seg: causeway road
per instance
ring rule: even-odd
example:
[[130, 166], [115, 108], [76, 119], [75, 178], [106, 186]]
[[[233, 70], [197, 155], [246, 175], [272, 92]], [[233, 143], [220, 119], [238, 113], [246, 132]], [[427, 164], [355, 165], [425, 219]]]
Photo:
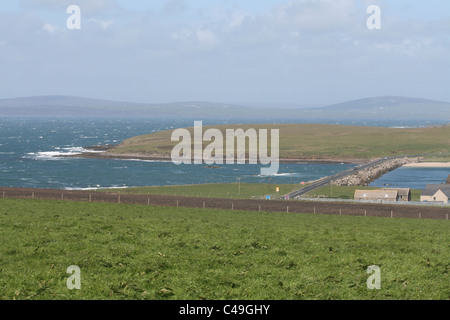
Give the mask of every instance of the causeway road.
[[388, 158], [384, 158], [375, 160], [368, 163], [364, 164], [358, 166], [336, 174], [331, 176], [325, 177], [316, 181], [309, 185], [301, 189], [294, 191], [287, 195], [281, 198], [293, 199], [303, 195], [318, 188], [325, 186], [329, 184], [335, 180], [340, 179], [353, 174], [358, 171], [365, 170], [372, 167], [376, 166], [393, 159], [402, 158], [406, 157], [390, 157]]

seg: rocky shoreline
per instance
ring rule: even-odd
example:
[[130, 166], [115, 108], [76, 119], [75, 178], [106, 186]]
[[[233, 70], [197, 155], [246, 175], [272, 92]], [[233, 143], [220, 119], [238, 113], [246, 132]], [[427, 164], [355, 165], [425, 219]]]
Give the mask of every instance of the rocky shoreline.
[[[80, 154], [68, 155], [58, 155], [57, 157], [85, 158], [98, 159], [108, 159], [131, 160], [156, 161], [162, 161], [167, 162], [172, 161], [171, 156], [166, 154], [156, 154], [126, 153], [120, 154], [111, 152], [111, 147], [103, 146], [95, 146], [93, 147], [85, 147], [84, 149], [94, 152], [85, 152]], [[320, 158], [281, 158], [279, 163], [303, 163], [326, 164], [361, 164], [366, 163], [371, 160], [365, 159], [342, 159]]]
[[411, 158], [397, 158], [388, 160], [376, 166], [363, 170], [358, 170], [353, 174], [340, 179], [336, 180], [332, 182], [333, 185], [342, 186], [368, 186], [372, 182], [378, 179], [385, 174], [391, 171], [408, 164], [421, 162], [422, 158], [416, 157]]

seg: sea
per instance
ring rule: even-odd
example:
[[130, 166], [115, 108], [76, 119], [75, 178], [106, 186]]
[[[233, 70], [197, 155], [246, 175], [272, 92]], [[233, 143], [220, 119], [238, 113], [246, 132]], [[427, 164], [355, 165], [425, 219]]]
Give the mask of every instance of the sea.
[[[200, 165], [176, 165], [169, 161], [90, 159], [59, 157], [63, 155], [77, 155], [84, 151], [86, 147], [96, 145], [117, 144], [131, 137], [169, 129], [193, 126], [194, 120], [115, 118], [56, 118], [0, 117], [0, 187], [65, 189], [72, 190], [136, 187], [144, 186], [184, 185], [211, 183], [260, 183], [279, 184], [300, 183], [314, 180], [346, 170], [355, 165], [349, 164], [281, 164], [277, 174], [265, 177], [260, 174], [261, 165], [221, 165], [216, 168]], [[450, 168], [401, 168], [387, 174], [371, 184], [375, 186], [406, 187], [421, 189], [430, 183], [443, 183], [450, 173]], [[388, 121], [336, 121], [332, 119], [325, 121], [321, 119], [320, 123], [398, 127], [429, 125], [439, 123], [415, 121], [396, 122]], [[232, 119], [211, 119], [202, 121], [204, 125], [239, 124], [252, 123], [252, 120]], [[298, 123], [316, 123], [320, 121], [309, 120]], [[293, 123], [292, 119], [286, 119], [284, 123]]]

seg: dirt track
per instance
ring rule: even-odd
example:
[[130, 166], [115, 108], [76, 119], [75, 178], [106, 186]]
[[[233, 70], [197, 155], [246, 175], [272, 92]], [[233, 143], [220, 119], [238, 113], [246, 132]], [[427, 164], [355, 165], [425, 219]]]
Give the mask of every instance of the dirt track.
[[333, 215], [372, 216], [394, 218], [414, 218], [448, 220], [450, 213], [450, 208], [388, 204], [331, 203], [300, 201], [268, 200], [243, 200], [173, 196], [143, 195], [130, 195], [107, 193], [95, 191], [73, 191], [63, 190], [41, 189], [0, 188], [0, 197], [5, 198], [37, 199], [54, 200], [83, 201], [102, 202], [126, 204], [137, 204], [163, 206], [217, 209], [227, 209], [251, 211], [279, 212], [300, 213], [311, 213]]

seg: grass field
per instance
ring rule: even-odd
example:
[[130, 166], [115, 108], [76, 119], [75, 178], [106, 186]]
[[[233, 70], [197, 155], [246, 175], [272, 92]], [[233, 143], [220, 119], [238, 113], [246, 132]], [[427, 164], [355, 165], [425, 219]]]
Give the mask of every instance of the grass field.
[[[270, 124], [258, 125], [245, 125], [213, 126], [221, 131], [224, 137], [226, 129], [279, 129], [280, 135], [280, 159], [296, 159], [300, 158], [317, 159], [368, 159], [376, 157], [397, 156], [401, 155], [450, 153], [450, 127], [422, 128], [413, 128], [405, 129], [374, 127], [316, 124]], [[127, 140], [110, 151], [116, 154], [136, 153], [143, 154], [154, 154], [170, 156], [171, 151], [178, 142], [171, 142], [172, 130], [135, 137]], [[204, 131], [212, 126], [204, 126]], [[194, 130], [190, 127], [191, 137]], [[204, 141], [204, 147], [210, 143]]]
[[[295, 190], [301, 189], [304, 185], [294, 184], [278, 184], [242, 183], [230, 183], [226, 184], [204, 184], [196, 185], [174, 186], [155, 186], [120, 189], [107, 189], [102, 191], [126, 194], [128, 193], [137, 194], [150, 194], [178, 196], [201, 197], [222, 198], [245, 199], [263, 199], [267, 195], [274, 196], [287, 194]], [[277, 187], [279, 188], [279, 193], [275, 192]]]
[[[0, 232], [2, 244], [0, 248], [0, 299], [276, 299], [449, 299], [450, 228], [447, 221], [316, 215], [191, 209], [98, 203], [0, 199]], [[67, 269], [71, 264], [81, 268], [81, 290], [71, 290], [66, 287]], [[369, 275], [366, 271], [371, 264], [381, 267], [381, 290], [368, 290], [366, 284]]]
[[450, 162], [450, 156], [446, 155], [447, 156], [430, 156], [424, 157], [424, 162]]
[[[281, 196], [302, 188], [306, 185], [292, 184], [256, 184], [241, 183], [239, 188], [239, 183], [233, 183], [229, 184], [207, 184], [179, 186], [157, 186], [119, 189], [106, 189], [101, 191], [108, 192], [112, 192], [122, 194], [150, 194], [197, 197], [225, 198], [242, 199], [264, 199], [265, 195], [277, 196]], [[306, 197], [318, 198], [354, 199], [354, 194], [356, 190], [375, 190], [380, 188], [373, 187], [351, 186], [330, 186], [330, 185], [313, 190], [306, 195]], [[420, 197], [422, 190], [411, 189], [412, 201], [420, 201]], [[279, 187], [279, 193], [276, 192], [276, 187]]]

